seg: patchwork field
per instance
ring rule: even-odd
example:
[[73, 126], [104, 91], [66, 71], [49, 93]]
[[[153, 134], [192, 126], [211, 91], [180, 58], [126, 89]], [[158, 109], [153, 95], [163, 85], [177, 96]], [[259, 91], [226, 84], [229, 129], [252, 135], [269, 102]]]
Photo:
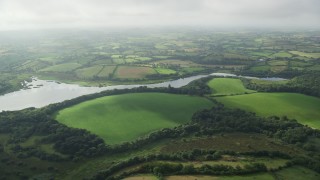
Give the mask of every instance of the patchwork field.
[[215, 78], [208, 82], [208, 86], [211, 88], [213, 97], [214, 96], [227, 95], [243, 94], [246, 93], [252, 93], [256, 91], [250, 90], [245, 88], [240, 79], [224, 78]]
[[171, 128], [184, 123], [188, 122], [191, 118], [194, 112], [201, 109], [209, 108], [213, 106], [212, 102], [204, 98], [181, 95], [177, 95], [157, 93], [139, 93], [135, 94], [129, 94], [110, 96], [100, 98], [84, 102], [66, 109], [62, 110], [57, 114], [56, 118], [58, 121], [71, 127], [86, 129], [98, 135], [104, 139], [107, 144], [116, 144], [127, 141], [131, 141], [137, 138], [159, 129], [164, 128]]
[[116, 71], [115, 73], [115, 77], [122, 79], [138, 79], [146, 77], [148, 75], [154, 74], [157, 72], [152, 68], [148, 67], [132, 66], [119, 66]]
[[299, 123], [305, 124], [311, 127], [316, 128], [320, 128], [320, 100], [319, 98], [293, 93], [255, 93], [253, 94], [248, 94], [244, 95], [232, 96], [216, 97], [217, 100], [230, 107], [243, 109], [248, 111], [255, 112], [259, 115], [266, 116], [276, 115], [279, 116], [286, 116], [293, 119], [297, 119]]

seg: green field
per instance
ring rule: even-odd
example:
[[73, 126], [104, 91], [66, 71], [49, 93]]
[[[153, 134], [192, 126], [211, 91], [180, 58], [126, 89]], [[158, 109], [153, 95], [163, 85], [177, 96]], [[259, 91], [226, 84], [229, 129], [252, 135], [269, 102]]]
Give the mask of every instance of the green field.
[[204, 68], [202, 67], [186, 67], [181, 70], [184, 72], [191, 73], [204, 70]]
[[175, 70], [164, 68], [155, 68], [156, 71], [160, 74], [174, 74], [177, 72]]
[[204, 98], [187, 96], [185, 95], [177, 95], [158, 93], [139, 93], [135, 94], [129, 94], [110, 96], [100, 98], [84, 102], [66, 109], [62, 110], [57, 114], [56, 118], [58, 121], [71, 127], [86, 129], [98, 135], [104, 139], [107, 144], [116, 144], [127, 141], [131, 141], [137, 138], [162, 128], [171, 128], [189, 121], [194, 112], [201, 109], [209, 108], [214, 105], [208, 100]]
[[91, 78], [97, 74], [103, 67], [101, 66], [94, 66], [86, 68], [76, 70], [76, 73], [78, 77], [83, 78]]
[[115, 66], [104, 66], [103, 68], [98, 75], [100, 77], [111, 77], [109, 76], [113, 75], [114, 69], [117, 67]]
[[273, 54], [270, 56], [274, 58], [278, 57], [282, 57], [283, 58], [288, 57], [289, 58], [293, 56], [289, 53], [285, 52], [279, 52], [274, 54]]
[[320, 71], [320, 65], [314, 65], [310, 67], [309, 66], [308, 70], [319, 71]]
[[[194, 175], [181, 175], [167, 176], [163, 179], [170, 180], [275, 180], [279, 179], [288, 180], [290, 179], [295, 180], [316, 180], [320, 178], [320, 174], [316, 172], [300, 166], [296, 166], [287, 168], [274, 172], [260, 173], [248, 175], [234, 176], [216, 176]], [[129, 180], [152, 180], [156, 178], [155, 176], [149, 175], [145, 175], [141, 174], [139, 175], [135, 175], [124, 179]]]
[[288, 65], [288, 61], [280, 60], [270, 60], [272, 61], [268, 61], [268, 64], [272, 66], [284, 66]]
[[224, 78], [215, 78], [208, 82], [208, 86], [211, 88], [213, 97], [214, 96], [227, 95], [243, 94], [246, 93], [252, 93], [256, 91], [250, 90], [245, 88], [240, 79]]
[[290, 51], [290, 53], [300, 56], [304, 57], [313, 58], [320, 58], [320, 53], [308, 53], [297, 51]]
[[42, 71], [58, 72], [66, 72], [71, 71], [80, 67], [81, 65], [77, 63], [63, 63], [65, 64], [60, 64], [48, 67], [41, 70]]
[[297, 119], [299, 123], [305, 124], [311, 127], [316, 128], [320, 128], [320, 100], [319, 98], [293, 93], [253, 93], [255, 94], [250, 94], [234, 96], [217, 97], [216, 99], [221, 102], [227, 106], [235, 108], [240, 108], [248, 111], [255, 112], [259, 115], [266, 116], [276, 115], [279, 116], [286, 116], [290, 118]]

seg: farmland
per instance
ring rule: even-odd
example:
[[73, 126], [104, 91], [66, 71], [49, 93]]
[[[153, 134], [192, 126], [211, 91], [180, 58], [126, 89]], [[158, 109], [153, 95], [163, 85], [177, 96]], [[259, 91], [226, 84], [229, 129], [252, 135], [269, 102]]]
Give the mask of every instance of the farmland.
[[[0, 62], [0, 73], [4, 74], [6, 71], [30, 77], [32, 75], [47, 79], [84, 85], [96, 85], [103, 86], [113, 84], [130, 84], [134, 82], [145, 83], [151, 83], [190, 76], [196, 74], [208, 74], [212, 72], [228, 72], [246, 75], [261, 76], [265, 75], [272, 76], [285, 76], [293, 76], [287, 72], [296, 71], [300, 74], [309, 70], [318, 71], [319, 46], [313, 38], [314, 33], [297, 32], [292, 34], [275, 32], [270, 34], [264, 32], [260, 35], [250, 32], [223, 32], [225, 33], [203, 31], [197, 32], [190, 31], [182, 32], [178, 35], [174, 32], [160, 32], [150, 33], [144, 31], [138, 35], [132, 32], [121, 33], [121, 36], [116, 33], [105, 34], [101, 32], [86, 33], [82, 32], [74, 36], [66, 36], [62, 38], [47, 36], [40, 37], [32, 36], [26, 38], [32, 39], [32, 43], [17, 47], [8, 46], [4, 40], [1, 47]], [[15, 53], [18, 48], [22, 48], [21, 53]], [[18, 86], [11, 81], [10, 85]], [[286, 41], [281, 40], [285, 35]], [[14, 39], [16, 35], [9, 36]], [[281, 42], [281, 46], [277, 43]]]
[[[33, 76], [46, 80], [52, 80], [89, 86], [99, 86], [154, 83], [216, 72], [232, 73], [237, 75], [258, 77], [253, 79], [207, 77], [194, 81], [183, 87], [140, 88], [110, 90], [87, 95], [39, 108], [29, 108], [19, 111], [7, 111], [0, 113], [0, 179], [126, 179], [296, 179], [300, 177], [304, 179], [319, 179], [320, 156], [318, 150], [320, 146], [319, 130], [320, 126], [320, 91], [319, 86], [320, 59], [319, 31], [250, 31], [182, 30], [178, 32], [171, 30], [166, 31], [145, 29], [137, 31], [106, 31], [52, 32], [23, 36], [9, 33], [0, 37], [0, 94], [5, 94], [22, 88], [21, 82]], [[268, 81], [273, 77], [286, 78], [280, 81]], [[262, 80], [268, 76], [269, 80]], [[54, 93], [47, 96], [54, 97]]]
[[274, 115], [281, 116], [287, 116], [288, 118], [297, 119], [299, 123], [305, 124], [311, 127], [316, 128], [320, 128], [320, 122], [318, 118], [320, 117], [320, 99], [313, 97], [299, 94], [289, 93], [255, 93], [245, 95], [233, 96], [217, 97], [216, 99], [224, 104], [229, 107], [240, 108], [248, 111], [255, 112], [260, 115], [265, 116], [270, 116]]
[[146, 78], [147, 75], [151, 75], [156, 73], [157, 72], [153, 69], [149, 67], [130, 66], [119, 66], [116, 71], [115, 73], [115, 77], [122, 79], [137, 79]]
[[[203, 180], [254, 180], [258, 179], [265, 180], [275, 180], [279, 178], [290, 179], [302, 180], [307, 179], [312, 180], [316, 180], [318, 179], [320, 175], [318, 173], [314, 172], [302, 167], [296, 166], [297, 167], [288, 168], [275, 173], [261, 173], [253, 175], [233, 176], [215, 176], [193, 175], [177, 176], [179, 175], [173, 176], [168, 176], [164, 178], [167, 180], [196, 180], [194, 179]], [[150, 175], [136, 175], [138, 176], [134, 176], [126, 178], [126, 180], [152, 180], [156, 179], [156, 176]]]
[[251, 93], [256, 92], [245, 88], [242, 83], [240, 79], [222, 78], [214, 78], [214, 79], [208, 82], [208, 86], [212, 89], [212, 94], [213, 96], [228, 95], [234, 95], [247, 93]]
[[63, 110], [58, 113], [57, 118], [58, 121], [71, 127], [84, 128], [100, 136], [108, 143], [115, 144], [127, 141], [131, 141], [137, 138], [159, 129], [173, 127], [188, 122], [194, 112], [200, 109], [210, 108], [213, 104], [208, 100], [196, 97], [182, 96], [166, 94], [151, 94], [129, 94], [118, 96], [113, 96], [101, 98], [85, 102], [75, 106]]

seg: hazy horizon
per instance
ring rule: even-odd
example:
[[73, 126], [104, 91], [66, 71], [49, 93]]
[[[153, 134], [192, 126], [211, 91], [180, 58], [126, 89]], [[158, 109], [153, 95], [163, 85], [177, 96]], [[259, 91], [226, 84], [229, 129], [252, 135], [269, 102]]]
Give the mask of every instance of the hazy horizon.
[[74, 28], [78, 29], [85, 28], [148, 28], [179, 27], [222, 28], [272, 28], [289, 29], [293, 28], [302, 29], [320, 29], [320, 0], [164, 0], [160, 1], [148, 0], [72, 0], [65, 1], [59, 0], [0, 0], [0, 31], [23, 30], [53, 29]]

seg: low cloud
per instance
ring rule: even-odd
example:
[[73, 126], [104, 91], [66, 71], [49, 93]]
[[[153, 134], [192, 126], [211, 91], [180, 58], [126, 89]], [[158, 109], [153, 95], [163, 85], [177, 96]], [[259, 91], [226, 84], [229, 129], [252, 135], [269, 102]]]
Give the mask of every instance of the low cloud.
[[162, 1], [154, 0], [0, 0], [0, 30], [25, 29], [60, 28], [76, 28], [107, 27], [143, 27], [166, 26], [193, 26], [216, 27], [273, 27], [320, 28], [320, 0], [160, 0]]

